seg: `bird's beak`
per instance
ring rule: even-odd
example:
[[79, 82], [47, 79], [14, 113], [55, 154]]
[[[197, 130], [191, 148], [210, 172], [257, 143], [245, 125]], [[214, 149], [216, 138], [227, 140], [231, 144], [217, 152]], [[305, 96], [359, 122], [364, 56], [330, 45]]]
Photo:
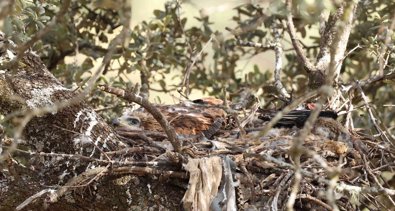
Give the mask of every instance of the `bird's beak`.
[[119, 126], [120, 126], [120, 122], [119, 118], [114, 118], [112, 121], [112, 125], [116, 127]]

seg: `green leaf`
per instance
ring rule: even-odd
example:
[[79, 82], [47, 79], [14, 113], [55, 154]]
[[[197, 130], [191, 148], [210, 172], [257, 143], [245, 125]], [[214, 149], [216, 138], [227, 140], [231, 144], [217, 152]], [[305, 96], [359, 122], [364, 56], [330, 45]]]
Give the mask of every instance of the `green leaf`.
[[159, 10], [154, 10], [154, 12], [153, 12], [156, 18], [160, 19], [164, 19], [162, 18], [166, 17], [166, 12]]

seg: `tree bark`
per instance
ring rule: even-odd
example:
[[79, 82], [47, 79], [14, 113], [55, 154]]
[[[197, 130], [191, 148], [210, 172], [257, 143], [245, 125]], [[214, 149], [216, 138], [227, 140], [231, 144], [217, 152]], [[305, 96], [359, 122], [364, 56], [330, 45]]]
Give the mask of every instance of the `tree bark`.
[[314, 64], [307, 57], [301, 45], [297, 40], [295, 27], [292, 18], [292, 0], [287, 0], [286, 2], [288, 11], [287, 20], [287, 28], [298, 58], [301, 62], [307, 72], [309, 80], [309, 88], [316, 89], [325, 84], [331, 85], [337, 82], [340, 72], [345, 54], [346, 48], [353, 24], [358, 3], [353, 1], [341, 3], [335, 12], [331, 13], [326, 22], [326, 26], [320, 33], [321, 37], [320, 46], [320, 51]]
[[[13, 144], [3, 140], [3, 152], [0, 158], [5, 161], [0, 163], [0, 210], [28, 209], [35, 210], [42, 210], [43, 206], [50, 210], [78, 210], [82, 208], [86, 210], [126, 210], [132, 206], [139, 210], [145, 210], [149, 208], [177, 210], [183, 195], [182, 189], [171, 184], [148, 177], [140, 177], [144, 172], [132, 177], [128, 171], [117, 171], [116, 166], [110, 164], [121, 159], [106, 153], [123, 149], [129, 146], [119, 140], [110, 126], [90, 107], [82, 100], [78, 98], [78, 92], [65, 88], [47, 69], [38, 57], [32, 53], [27, 53], [12, 68], [0, 71], [0, 113], [6, 117], [7, 123], [14, 132], [12, 142], [19, 145], [13, 148]], [[93, 176], [86, 173], [104, 169]], [[108, 160], [108, 164], [99, 163], [101, 159]], [[164, 200], [156, 195], [169, 196]], [[32, 153], [26, 153], [30, 149]]]

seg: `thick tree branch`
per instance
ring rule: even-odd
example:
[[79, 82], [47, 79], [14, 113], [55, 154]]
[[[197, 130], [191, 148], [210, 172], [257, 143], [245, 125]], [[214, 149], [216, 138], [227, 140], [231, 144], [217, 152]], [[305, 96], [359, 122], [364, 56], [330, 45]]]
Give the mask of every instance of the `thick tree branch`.
[[338, 8], [335, 13], [331, 13], [328, 18], [328, 21], [326, 21], [324, 30], [319, 34], [321, 35], [320, 42], [320, 51], [317, 57], [317, 68], [320, 70], [325, 70], [329, 64], [330, 56], [330, 46], [332, 45], [334, 36], [335, 36], [337, 28], [336, 29], [336, 24], [343, 13], [344, 9], [343, 7]]
[[274, 85], [279, 93], [283, 101], [288, 102], [292, 99], [290, 95], [283, 85], [281, 81], [281, 76], [283, 61], [282, 63], [283, 50], [280, 41], [280, 34], [276, 25], [274, 27], [273, 25], [274, 46], [273, 46], [275, 53], [275, 59], [274, 78]]
[[292, 44], [295, 50], [299, 60], [301, 61], [307, 72], [317, 71], [316, 70], [316, 68], [314, 64], [307, 58], [302, 46], [297, 38], [296, 31], [293, 21], [292, 8], [292, 0], [286, 0], [287, 12], [287, 26], [289, 34], [291, 38]]
[[334, 80], [337, 83], [341, 68], [346, 50], [347, 49], [347, 45], [353, 24], [355, 14], [358, 2], [350, 1], [345, 5], [344, 4], [343, 12], [341, 17], [336, 25], [337, 31], [333, 38], [334, 40], [330, 50], [330, 59], [329, 66], [326, 70], [327, 80], [327, 84], [329, 85], [333, 84]]
[[351, 1], [342, 4], [335, 13], [330, 15], [327, 22], [324, 30], [321, 31], [320, 52], [317, 57], [317, 61], [315, 65], [310, 62], [307, 57], [296, 37], [296, 32], [292, 17], [292, 0], [287, 0], [286, 4], [288, 12], [287, 17], [287, 28], [292, 41], [292, 44], [300, 61], [307, 71], [311, 88], [317, 88], [325, 83], [326, 80], [332, 81], [328, 85], [333, 84], [333, 79], [338, 80], [338, 78], [345, 53], [354, 18], [355, 13], [358, 2]]

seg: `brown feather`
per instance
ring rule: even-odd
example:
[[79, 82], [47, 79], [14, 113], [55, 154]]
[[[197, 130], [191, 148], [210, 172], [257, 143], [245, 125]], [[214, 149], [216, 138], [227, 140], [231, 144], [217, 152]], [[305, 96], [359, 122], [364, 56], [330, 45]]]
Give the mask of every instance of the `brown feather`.
[[[171, 126], [173, 126], [178, 134], [189, 135], [197, 135], [205, 131], [209, 130], [212, 125], [218, 118], [225, 119], [226, 115], [224, 110], [215, 106], [222, 104], [222, 100], [211, 98], [203, 98], [192, 102], [182, 103], [174, 105], [157, 105], [157, 107], [167, 119]], [[163, 130], [157, 121], [147, 112], [143, 109], [124, 114], [120, 119], [122, 130], [127, 130], [128, 127], [135, 129], [135, 126], [130, 125], [125, 119], [132, 117], [140, 120], [140, 128], [145, 130], [162, 132]]]

